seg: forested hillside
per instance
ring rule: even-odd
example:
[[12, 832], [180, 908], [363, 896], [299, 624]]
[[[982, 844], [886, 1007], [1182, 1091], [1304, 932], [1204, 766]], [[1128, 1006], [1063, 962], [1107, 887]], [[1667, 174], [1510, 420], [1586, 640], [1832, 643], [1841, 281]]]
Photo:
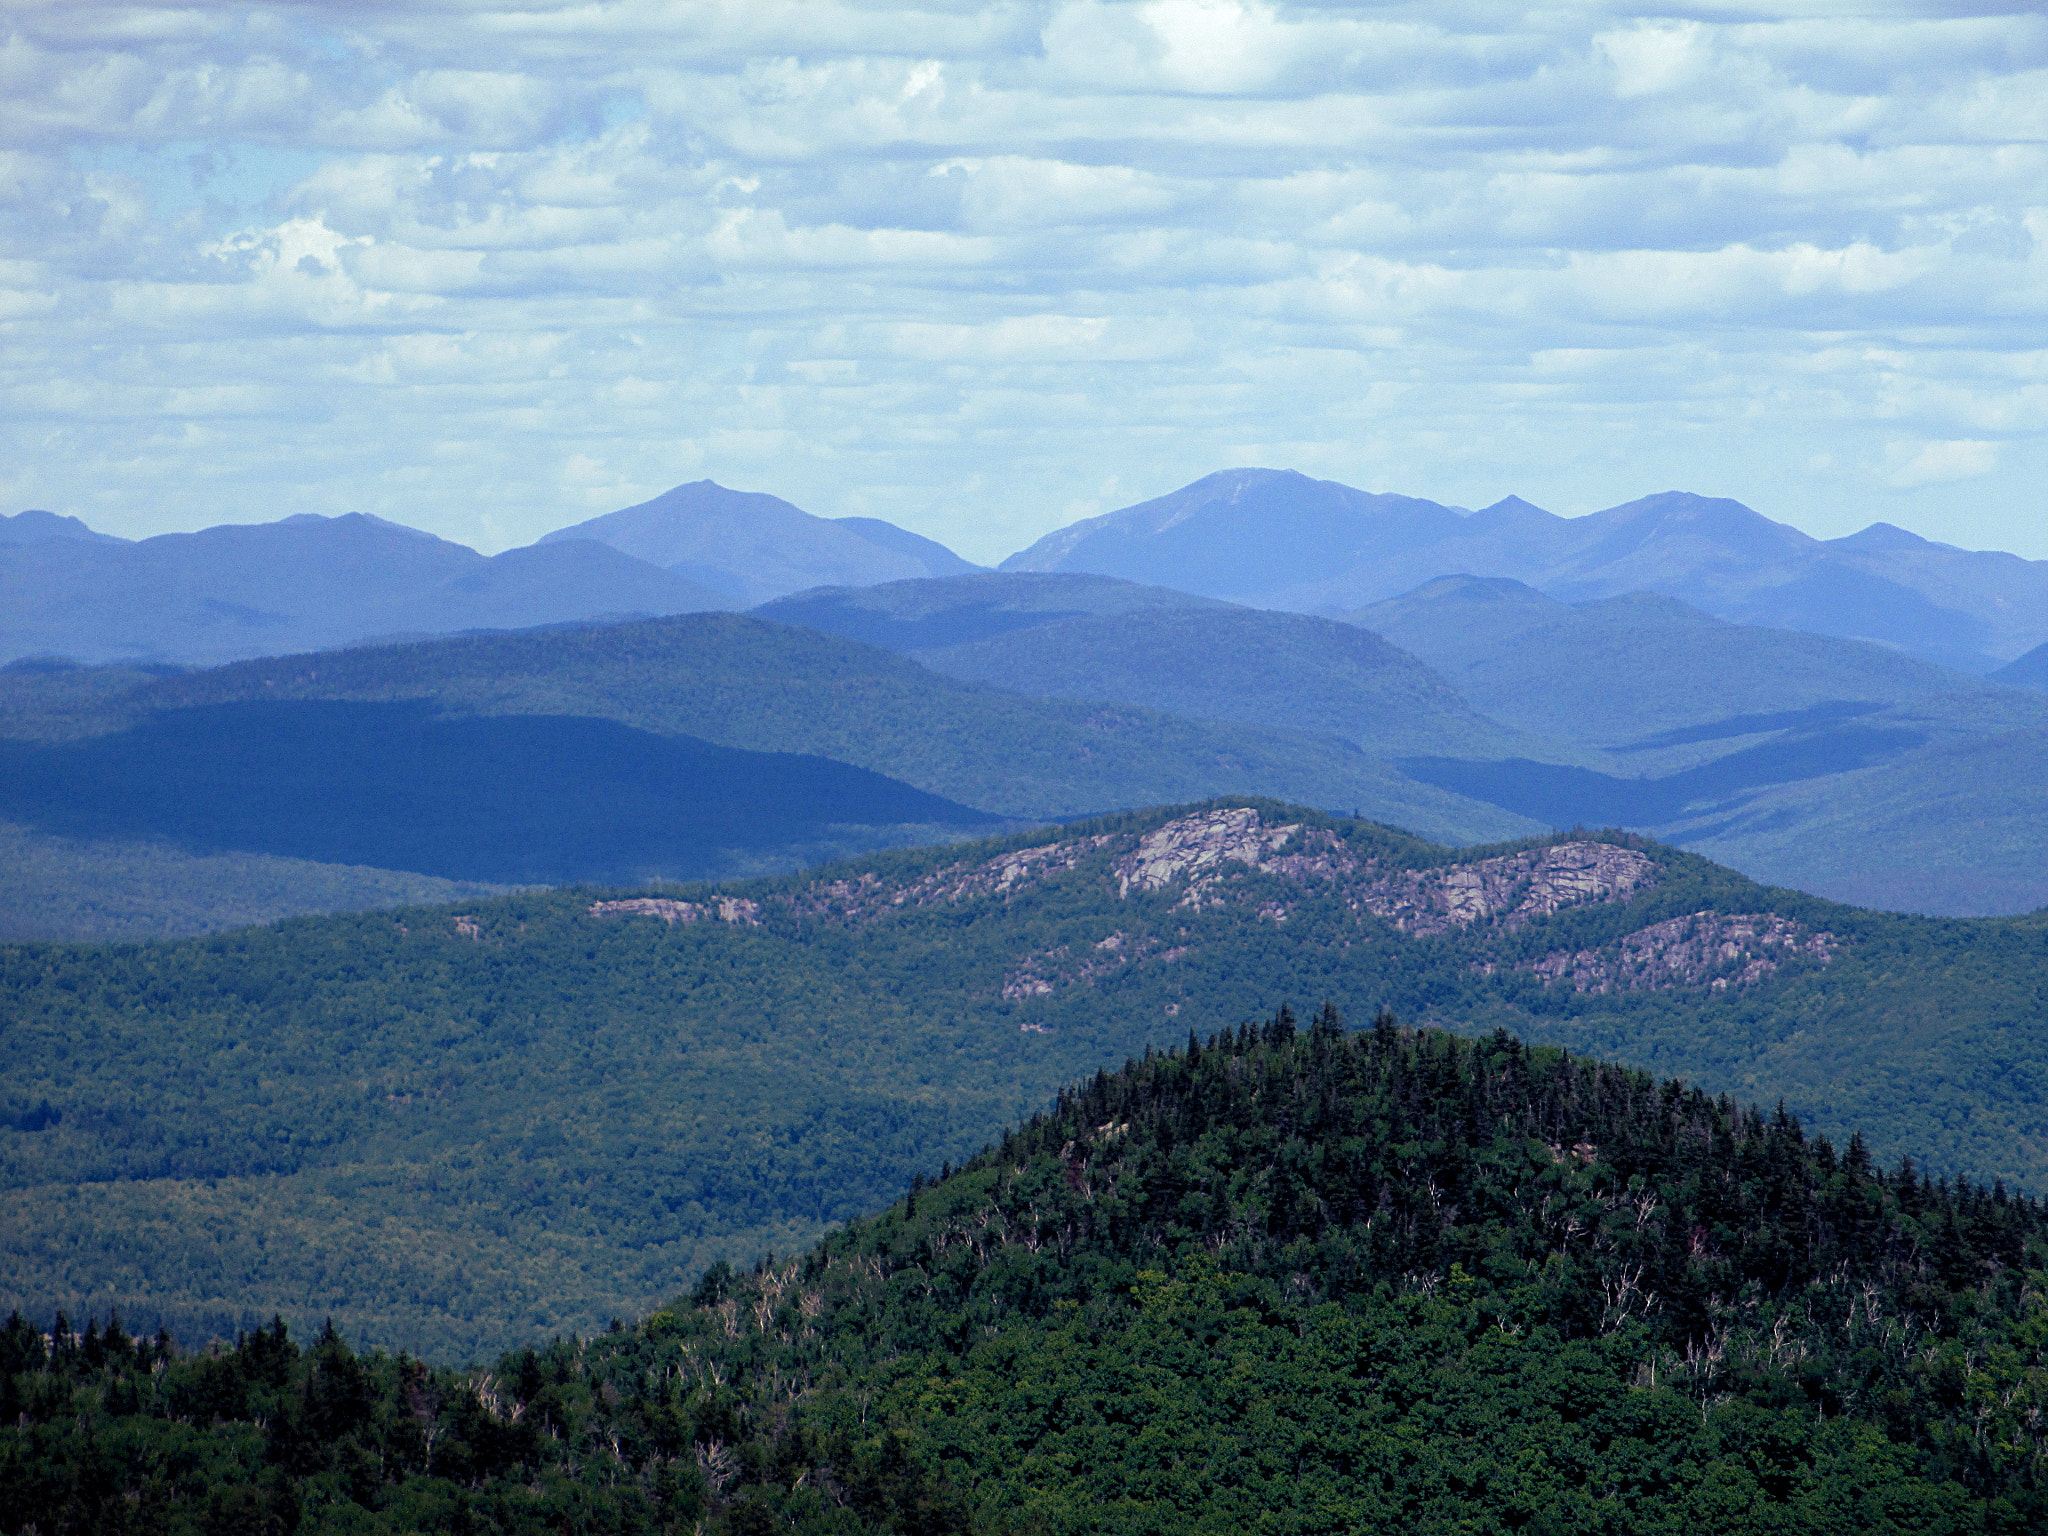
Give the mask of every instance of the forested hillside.
[[692, 1292], [640, 1321], [459, 1373], [356, 1352], [329, 1330], [302, 1349], [279, 1324], [199, 1356], [113, 1328], [58, 1321], [51, 1341], [16, 1318], [0, 1336], [0, 1531], [68, 1531], [913, 1533], [1578, 1532], [2027, 1533], [2048, 1525], [2048, 1215], [2005, 1189], [1875, 1165], [1860, 1137], [1838, 1145], [1722, 1097], [1498, 1036], [1469, 1041], [1380, 1021], [1353, 1035], [1326, 1009], [1304, 1035], [1289, 1015], [1215, 1032], [1084, 1082], [995, 1145], [797, 1256], [708, 1272]]
[[475, 636], [261, 660], [147, 680], [126, 690], [60, 676], [41, 689], [34, 677], [16, 676], [0, 689], [4, 734], [40, 740], [131, 730], [153, 712], [255, 702], [430, 703], [447, 716], [596, 718], [658, 736], [686, 736], [745, 751], [805, 754], [867, 769], [980, 811], [1033, 820], [1227, 793], [1264, 793], [1328, 807], [1356, 808], [1448, 840], [1475, 840], [1536, 831], [1527, 819], [1420, 784], [1350, 747], [1297, 732], [1200, 723], [1135, 707], [1033, 700], [940, 676], [884, 649], [743, 615], [706, 613], [636, 623]]
[[1866, 912], [1760, 886], [1697, 858], [1633, 838], [1577, 834], [1465, 851], [1264, 801], [1126, 816], [970, 845], [885, 854], [820, 872], [715, 888], [532, 892], [463, 905], [303, 920], [213, 938], [125, 948], [34, 944], [0, 949], [0, 1005], [11, 1047], [0, 1081], [0, 1305], [122, 1306], [133, 1322], [203, 1337], [282, 1310], [299, 1326], [332, 1314], [351, 1336], [450, 1358], [646, 1310], [715, 1258], [794, 1250], [1043, 1104], [1062, 1081], [1297, 999], [1482, 1034], [1498, 1027], [1788, 1106], [1838, 1140], [1860, 1127], [1876, 1155], [2036, 1192], [2048, 1189], [2048, 1047], [2038, 1001], [2048, 983], [2048, 926], [2030, 920], [1942, 921]]

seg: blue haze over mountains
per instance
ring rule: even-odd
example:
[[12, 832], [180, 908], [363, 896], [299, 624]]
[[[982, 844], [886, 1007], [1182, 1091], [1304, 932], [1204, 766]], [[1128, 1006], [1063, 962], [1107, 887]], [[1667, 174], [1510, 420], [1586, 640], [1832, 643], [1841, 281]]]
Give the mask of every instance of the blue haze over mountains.
[[[688, 877], [793, 864], [999, 818], [1069, 815], [1217, 793], [1268, 793], [1471, 841], [1582, 823], [1644, 829], [1758, 876], [1864, 904], [1953, 913], [2017, 911], [2048, 903], [2042, 843], [2048, 765], [2048, 563], [1955, 549], [1879, 524], [1845, 540], [1819, 541], [1733, 502], [1672, 491], [1571, 520], [1512, 497], [1476, 512], [1272, 470], [1237, 469], [1061, 530], [985, 572], [933, 541], [873, 518], [817, 518], [778, 498], [700, 481], [492, 557], [375, 517], [304, 517], [126, 542], [49, 511], [0, 518], [3, 817], [46, 864], [71, 868], [113, 846], [177, 884], [178, 859], [243, 851], [318, 874], [319, 900], [275, 910], [331, 909], [397, 868], [425, 877], [501, 881]], [[294, 703], [192, 675], [174, 714], [153, 674], [252, 658], [523, 630], [517, 668], [484, 700], [475, 680], [401, 687], [292, 682]], [[593, 672], [562, 649], [576, 629], [748, 608], [756, 626], [649, 631], [648, 667], [688, 665], [693, 683]], [[1018, 744], [1087, 757], [1088, 703], [1114, 705], [1119, 742], [1091, 777], [1022, 763]], [[663, 796], [706, 802], [764, 774], [786, 787], [756, 798], [756, 817], [661, 825]], [[207, 782], [208, 730], [258, 794], [243, 805], [173, 791]], [[320, 837], [268, 835], [295, 794], [325, 803]], [[946, 763], [909, 749], [944, 719], [981, 721]], [[832, 688], [863, 690], [865, 721], [818, 713]], [[838, 650], [775, 650], [775, 626], [834, 637]], [[576, 812], [542, 857], [514, 852], [574, 801]], [[444, 815], [474, 781], [503, 814]], [[389, 756], [334, 748], [365, 720]], [[115, 874], [66, 875], [82, 911]], [[589, 805], [613, 799], [634, 811], [613, 827]], [[324, 760], [315, 774], [287, 761], [291, 741]], [[844, 802], [803, 811], [807, 784]], [[425, 648], [421, 676], [454, 653]], [[407, 817], [441, 830], [409, 842]], [[0, 908], [45, 899], [0, 890]], [[354, 661], [324, 675], [382, 673]]]

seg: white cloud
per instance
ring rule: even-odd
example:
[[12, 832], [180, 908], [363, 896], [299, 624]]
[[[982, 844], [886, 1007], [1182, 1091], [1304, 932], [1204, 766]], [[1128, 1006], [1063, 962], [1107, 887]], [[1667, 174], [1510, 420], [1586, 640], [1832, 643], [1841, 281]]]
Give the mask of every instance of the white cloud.
[[1919, 443], [1896, 442], [1887, 445], [1887, 466], [1882, 477], [1887, 484], [1904, 489], [1980, 477], [1992, 473], [1997, 467], [1998, 447], [1997, 443], [1980, 440], [1951, 440]]
[[[1770, 8], [1526, 7], [1395, 0], [1369, 7], [1260, 0], [657, 0], [180, 5], [23, 0], [0, 25], [0, 500], [66, 509], [124, 534], [295, 510], [373, 510], [497, 547], [701, 474], [778, 491], [823, 513], [887, 515], [993, 559], [1060, 522], [1258, 455], [1363, 484], [1478, 505], [1509, 490], [1575, 512], [1676, 483], [1736, 496], [1828, 534], [1886, 515], [1953, 542], [2048, 551], [2035, 509], [2048, 435], [2048, 19], [2007, 6], [1810, 0]], [[1967, 501], [1926, 489], [1969, 479]]]

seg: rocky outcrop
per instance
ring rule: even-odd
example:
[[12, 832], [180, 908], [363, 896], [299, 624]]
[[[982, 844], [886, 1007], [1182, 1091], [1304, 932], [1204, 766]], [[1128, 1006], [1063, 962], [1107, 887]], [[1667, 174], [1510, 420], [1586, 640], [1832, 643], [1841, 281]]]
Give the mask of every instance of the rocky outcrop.
[[1425, 870], [1395, 872], [1349, 894], [1353, 906], [1385, 919], [1404, 932], [1416, 935], [1436, 934], [1490, 920], [1512, 929], [1562, 909], [1589, 902], [1620, 900], [1656, 882], [1658, 865], [1641, 852], [1601, 842], [1577, 841], [1495, 858]]
[[[1302, 900], [1333, 898], [1354, 914], [1382, 919], [1404, 933], [1424, 937], [1487, 922], [1512, 929], [1571, 905], [1623, 899], [1657, 880], [1658, 865], [1639, 851], [1587, 840], [1424, 870], [1394, 869], [1358, 853], [1332, 829], [1268, 820], [1256, 809], [1234, 806], [1177, 817], [1147, 832], [1063, 838], [973, 861], [955, 862], [918, 878], [895, 881], [871, 870], [854, 878], [815, 882], [765, 899], [795, 917], [863, 921], [922, 905], [988, 899], [1008, 901], [1063, 879], [1106, 880], [1125, 901], [1166, 892], [1173, 910], [1194, 912], [1236, 906], [1261, 919], [1284, 924]], [[1058, 986], [1085, 982], [1139, 958], [1164, 959], [1159, 941], [1133, 941], [1125, 954], [1105, 939], [1093, 956], [1054, 960], [1052, 951], [1019, 960], [1004, 985], [1005, 997], [1041, 996]], [[700, 902], [644, 897], [594, 903], [592, 916], [650, 915], [672, 924], [705, 921], [758, 924], [763, 904], [733, 897]]]
[[588, 910], [591, 916], [647, 915], [661, 918], [669, 924], [714, 921], [735, 925], [758, 926], [761, 921], [761, 908], [758, 902], [740, 898], [720, 897], [701, 903], [659, 898], [637, 898], [593, 903]]
[[898, 887], [871, 873], [854, 880], [822, 882], [784, 899], [797, 915], [851, 917], [926, 903], [992, 897], [1006, 898], [1033, 889], [1050, 878], [1072, 870], [1120, 839], [1105, 834], [1026, 847], [981, 862], [952, 864], [920, 879]]
[[1549, 983], [1584, 992], [1702, 986], [1715, 990], [1745, 987], [1774, 974], [1785, 961], [1804, 960], [1827, 965], [1840, 945], [1838, 937], [1773, 913], [1726, 914], [1704, 911], [1649, 925], [1602, 949], [1554, 952], [1518, 967]]
[[[1185, 880], [1188, 888], [1176, 907], [1196, 910], [1223, 903], [1222, 887], [1230, 879], [1250, 871], [1276, 874], [1302, 884], [1326, 884], [1352, 874], [1365, 865], [1332, 831], [1291, 823], [1267, 825], [1255, 809], [1231, 808], [1176, 819], [1141, 837], [1136, 848], [1113, 866], [1120, 896], [1159, 890]], [[1283, 907], [1270, 915], [1285, 916]]]

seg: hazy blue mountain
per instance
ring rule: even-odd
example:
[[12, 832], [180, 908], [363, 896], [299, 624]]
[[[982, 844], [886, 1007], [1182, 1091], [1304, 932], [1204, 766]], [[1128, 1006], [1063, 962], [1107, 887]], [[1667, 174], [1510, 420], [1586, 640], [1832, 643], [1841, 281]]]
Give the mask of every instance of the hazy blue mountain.
[[829, 520], [853, 531], [873, 543], [923, 562], [934, 576], [964, 575], [986, 569], [963, 559], [943, 544], [878, 518], [849, 516]]
[[1884, 705], [1955, 691], [1982, 691], [1988, 686], [1978, 678], [1865, 642], [1806, 632], [1726, 622], [1674, 598], [1640, 592], [1571, 604], [1505, 577], [1448, 576], [1344, 616], [1427, 661], [1480, 711], [1527, 730], [1595, 746], [1643, 751], [1651, 738], [1747, 716], [1771, 716], [1845, 702]]
[[1160, 609], [1229, 607], [1219, 600], [1109, 577], [1063, 573], [985, 572], [962, 576], [892, 582], [869, 587], [828, 587], [792, 594], [755, 608], [758, 617], [796, 624], [907, 654], [917, 654], [1073, 618]]
[[679, 486], [647, 502], [561, 529], [537, 541], [542, 546], [565, 540], [594, 539], [726, 594], [733, 606], [751, 606], [793, 591], [824, 585], [862, 586], [895, 580], [956, 574], [973, 568], [939, 544], [875, 519], [826, 519], [812, 515], [779, 498], [762, 493], [731, 490], [707, 479]]
[[267, 524], [229, 525], [128, 543], [63, 537], [0, 547], [0, 659], [52, 653], [90, 661], [133, 660], [207, 662], [336, 646], [380, 634], [522, 626], [628, 614], [667, 614], [727, 606], [708, 588], [585, 539], [490, 557], [429, 534], [362, 514], [328, 518], [303, 514]]
[[1266, 607], [1335, 614], [1391, 598], [1451, 572], [1519, 580], [1553, 596], [1577, 601], [1647, 590], [1685, 600], [1719, 617], [1869, 640], [1965, 670], [1983, 672], [2048, 639], [2048, 564], [2001, 553], [1963, 551], [1881, 524], [1844, 539], [1821, 541], [1731, 500], [1671, 490], [1578, 518], [1560, 518], [1513, 496], [1474, 513], [1402, 496], [1374, 495], [1284, 470], [1242, 469], [1216, 473], [1163, 497], [1061, 528], [1003, 563], [1006, 570], [1094, 571]]
[[1569, 605], [1506, 578], [1446, 577], [1351, 616], [1435, 664], [1474, 705], [1497, 719], [1592, 749], [1604, 760], [1548, 762], [1529, 752], [1440, 754], [1401, 760], [1414, 777], [1554, 825], [1620, 825], [1653, 832], [1764, 879], [1859, 903], [1959, 915], [2017, 912], [2048, 903], [2048, 815], [2036, 790], [2048, 727], [2048, 700], [1857, 640], [1719, 621], [1674, 599], [1642, 593]]
[[1352, 571], [1364, 561], [1440, 544], [1461, 528], [1460, 513], [1436, 503], [1402, 496], [1374, 495], [1290, 471], [1239, 469], [1216, 472], [1164, 497], [1074, 523], [1001, 562], [1000, 570], [1092, 572], [1265, 606], [1308, 606], [1278, 599], [1330, 573]]
[[2044, 643], [1990, 674], [1991, 680], [2012, 686], [2048, 691], [2048, 643]]
[[[158, 712], [281, 700], [431, 704], [450, 717], [593, 717], [658, 737], [687, 737], [756, 753], [798, 753], [857, 766], [961, 805], [1020, 820], [1051, 819], [1106, 807], [1179, 801], [1269, 785], [1291, 785], [1301, 798], [1347, 809], [1373, 807], [1393, 822], [1425, 827], [1459, 841], [1484, 841], [1531, 831], [1526, 819], [1419, 784], [1358, 748], [1306, 732], [1194, 721], [1134, 706], [1035, 699], [946, 677], [900, 655], [806, 628], [733, 614], [701, 614], [632, 623], [491, 634], [265, 659], [159, 678], [117, 668], [110, 686], [90, 672], [0, 672], [0, 735], [37, 743], [71, 743], [142, 729]], [[507, 756], [494, 773], [520, 773], [523, 759]]]
[[124, 543], [129, 541], [95, 531], [78, 518], [38, 509], [29, 509], [11, 517], [0, 513], [0, 544], [32, 544], [54, 539], [68, 539], [96, 543]]
[[1473, 709], [1437, 672], [1401, 648], [1357, 627], [1313, 616], [1233, 607], [1162, 608], [1078, 617], [915, 654], [927, 665], [949, 675], [1040, 696], [1133, 703], [1193, 718], [1301, 730], [1338, 737], [1377, 757], [1413, 752], [1494, 755], [1545, 753], [1548, 744], [1502, 726]]
[[954, 578], [797, 593], [754, 610], [761, 617], [815, 628], [901, 652], [944, 674], [1033, 696], [1133, 704], [1191, 718], [1313, 732], [1340, 738], [1380, 757], [1406, 752], [1545, 753], [1548, 745], [1481, 717], [1427, 664], [1355, 626], [1306, 615], [1258, 610], [1114, 578], [1062, 573], [996, 572]]

